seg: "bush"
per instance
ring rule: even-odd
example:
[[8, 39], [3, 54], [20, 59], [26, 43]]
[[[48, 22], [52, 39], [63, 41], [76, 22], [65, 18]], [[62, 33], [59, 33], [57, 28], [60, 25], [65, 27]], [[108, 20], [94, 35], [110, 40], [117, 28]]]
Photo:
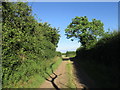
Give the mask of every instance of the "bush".
[[[82, 62], [86, 70], [90, 75], [91, 73], [92, 79], [93, 77], [96, 81], [97, 82], [101, 83], [101, 84], [101, 88], [102, 86], [103, 85], [103, 87], [119, 87], [119, 80], [120, 80], [119, 76], [120, 74], [118, 68], [119, 70], [119, 65], [120, 61], [119, 58], [120, 58], [118, 54], [119, 46], [118, 44], [120, 43], [120, 32], [114, 32], [116, 33], [112, 33], [102, 38], [97, 42], [95, 46], [89, 49], [81, 48], [77, 49], [76, 54], [76, 58], [81, 60], [83, 61], [77, 61], [81, 63]], [[99, 73], [99, 76], [101, 77], [96, 76], [98, 75], [93, 73]], [[93, 72], [91, 68], [95, 69], [94, 70]], [[88, 70], [91, 69], [91, 72]], [[102, 77], [101, 78], [101, 79], [98, 78]], [[106, 83], [104, 84], [102, 84], [102, 83]], [[104, 73], [101, 73], [102, 72]]]
[[62, 56], [61, 52], [57, 51], [56, 54], [57, 56], [61, 57]]
[[67, 57], [74, 57], [76, 54], [76, 52], [74, 51], [67, 51], [66, 54]]
[[[50, 60], [56, 56], [56, 47], [59, 40], [59, 38], [58, 29], [54, 28], [52, 28], [49, 24], [45, 23], [38, 23], [34, 18], [34, 16], [32, 16], [31, 7], [28, 6], [27, 3], [19, 2], [3, 2], [2, 5], [3, 20], [2, 27], [3, 27], [2, 30], [2, 63], [3, 69], [2, 67], [3, 74], [2, 78], [3, 78], [2, 82], [3, 84], [3, 88], [6, 87], [14, 87], [13, 85], [21, 80], [24, 82], [27, 82], [28, 80], [42, 69], [45, 67], [44, 63], [49, 60]], [[47, 34], [47, 38], [46, 36]]]
[[114, 62], [116, 62], [117, 65], [118, 60], [117, 62], [118, 58], [118, 52], [117, 52], [119, 48], [118, 44], [120, 41], [119, 42], [120, 38], [119, 40], [120, 36], [120, 33], [118, 32], [119, 33], [114, 34], [116, 33], [110, 34], [110, 35], [100, 39], [96, 44], [95, 46], [90, 49], [81, 48], [77, 49], [76, 54], [77, 54], [76, 57], [81, 58], [85, 58], [87, 61], [87, 59], [97, 61], [95, 62], [101, 63], [105, 63], [107, 65], [109, 64], [110, 65]]

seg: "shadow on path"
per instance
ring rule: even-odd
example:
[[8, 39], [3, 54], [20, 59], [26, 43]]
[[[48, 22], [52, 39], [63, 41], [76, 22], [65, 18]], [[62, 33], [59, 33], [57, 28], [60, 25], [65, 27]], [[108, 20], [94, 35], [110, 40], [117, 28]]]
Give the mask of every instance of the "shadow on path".
[[77, 77], [79, 82], [83, 84], [85, 88], [83, 89], [85, 90], [89, 90], [91, 88], [95, 88], [95, 85], [93, 80], [91, 79], [90, 78], [84, 71], [81, 67], [79, 63], [81, 62], [77, 62], [79, 61], [74, 57], [73, 58], [69, 58], [73, 63], [73, 68], [74, 66], [76, 77]]
[[65, 61], [69, 60], [69, 58], [64, 58], [61, 60]]
[[56, 90], [60, 90], [60, 89], [56, 84], [55, 82], [54, 82], [57, 77], [61, 75], [62, 74], [58, 75], [53, 72], [53, 68], [52, 67], [54, 63], [53, 62], [50, 66], [52, 73], [54, 76], [53, 78], [47, 71], [45, 67], [45, 74], [47, 74], [51, 79], [52, 80], [47, 79], [43, 74], [42, 76], [43, 78], [48, 81], [51, 82], [51, 83]]

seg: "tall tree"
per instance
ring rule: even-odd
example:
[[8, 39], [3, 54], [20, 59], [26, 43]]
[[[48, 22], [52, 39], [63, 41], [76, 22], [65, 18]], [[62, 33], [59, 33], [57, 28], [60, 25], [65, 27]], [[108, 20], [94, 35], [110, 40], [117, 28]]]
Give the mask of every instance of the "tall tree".
[[104, 31], [103, 25], [104, 25], [100, 20], [92, 19], [91, 23], [86, 16], [82, 17], [80, 17], [76, 16], [73, 20], [72, 18], [72, 21], [67, 27], [65, 30], [65, 32], [67, 36], [68, 40], [70, 38], [72, 38], [71, 40], [75, 40], [73, 38], [77, 38], [83, 47], [88, 48], [89, 48], [93, 45], [94, 45], [97, 40], [98, 39], [103, 35]]

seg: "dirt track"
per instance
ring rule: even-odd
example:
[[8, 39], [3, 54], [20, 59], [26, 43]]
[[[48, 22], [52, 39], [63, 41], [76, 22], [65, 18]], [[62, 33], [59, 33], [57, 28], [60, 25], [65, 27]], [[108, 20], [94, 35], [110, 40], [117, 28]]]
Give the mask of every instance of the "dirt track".
[[[54, 73], [59, 76], [54, 80], [54, 83], [60, 88], [69, 88], [67, 85], [68, 80], [66, 72], [66, 64], [70, 63], [74, 63], [71, 61], [69, 61], [69, 57], [62, 56], [63, 60], [64, 59], [57, 69], [57, 71], [56, 69]], [[46, 80], [40, 87], [41, 88], [48, 88], [51, 89], [49, 88], [54, 88], [52, 83], [51, 82]], [[76, 88], [82, 88], [85, 86], [79, 82], [75, 75], [72, 76], [75, 78], [73, 78]], [[75, 69], [73, 67], [73, 70], [70, 70], [74, 73], [75, 73]], [[52, 75], [50, 76], [54, 77], [54, 75]], [[48, 78], [49, 80], [52, 78]]]
[[[65, 68], [67, 63], [69, 62], [65, 61], [62, 61], [62, 63], [61, 64], [55, 72], [56, 75], [57, 73], [58, 77], [54, 80], [56, 81], [54, 81], [59, 88], [65, 88], [66, 86], [67, 81], [66, 72], [66, 68]], [[46, 81], [39, 87], [42, 88], [54, 88], [51, 83], [52, 82]], [[53, 76], [54, 78], [54, 75], [50, 75]], [[49, 79], [51, 79], [50, 77]]]

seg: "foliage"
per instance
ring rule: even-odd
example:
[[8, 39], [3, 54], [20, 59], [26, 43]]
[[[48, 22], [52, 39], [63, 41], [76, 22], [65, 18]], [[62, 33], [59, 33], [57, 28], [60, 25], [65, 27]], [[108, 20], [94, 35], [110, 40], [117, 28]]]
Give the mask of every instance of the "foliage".
[[[117, 62], [117, 58], [118, 58], [117, 52], [119, 48], [118, 42], [119, 44], [120, 40], [119, 42], [120, 38], [119, 40], [120, 36], [120, 32], [113, 32], [111, 35], [110, 33], [108, 37], [108, 34], [107, 36], [102, 38], [98, 41], [94, 47], [88, 50], [84, 49], [86, 48], [81, 48], [77, 49], [76, 53], [78, 57], [91, 59], [90, 58], [92, 59], [90, 60], [98, 60], [95, 62], [104, 62], [106, 64], [112, 64], [112, 62], [115, 62], [113, 61]], [[116, 60], [112, 60], [114, 59], [116, 58]]]
[[61, 57], [62, 56], [61, 52], [57, 51], [56, 54], [57, 56]]
[[66, 55], [66, 53], [62, 53], [62, 55]]
[[28, 6], [27, 3], [19, 2], [3, 2], [2, 5], [3, 22], [2, 25], [2, 63], [3, 69], [2, 67], [3, 73], [3, 87], [9, 87], [10, 84], [11, 86], [21, 80], [27, 82], [30, 78], [31, 77], [35, 75], [40, 69], [44, 68], [43, 63], [53, 58], [56, 54], [56, 52], [55, 52], [57, 44], [59, 40], [60, 35], [57, 33], [59, 32], [58, 29], [54, 28], [52, 28], [49, 24], [45, 23], [41, 23], [41, 26], [34, 18], [34, 16], [32, 16], [32, 12], [31, 7]]
[[[88, 50], [84, 49], [86, 48], [81, 48], [77, 49], [76, 54], [76, 58], [81, 60], [81, 62], [79, 61], [77, 62], [83, 63], [85, 68], [86, 68], [86, 72], [87, 70], [95, 80], [95, 81], [99, 83], [100, 87], [111, 87], [116, 88], [114, 87], [119, 87], [119, 79], [120, 81], [119, 74], [120, 76], [119, 69], [119, 65], [120, 61], [119, 58], [120, 58], [118, 54], [120, 39], [120, 32], [118, 32], [114, 31], [114, 32], [107, 34], [102, 38], [98, 41], [94, 47]], [[90, 70], [91, 72], [88, 71]], [[98, 75], [100, 76], [97, 76]], [[99, 79], [100, 78], [102, 79]], [[102, 84], [103, 83], [105, 84]]]
[[76, 53], [75, 51], [67, 51], [66, 53], [66, 57], [75, 57]]
[[46, 21], [45, 23], [39, 23], [39, 26], [43, 27], [44, 31], [43, 34], [46, 38], [46, 39], [52, 43], [57, 47], [57, 42], [58, 44], [59, 38], [57, 38], [61, 36], [59, 34], [58, 35], [59, 31], [58, 32], [59, 28], [58, 29], [54, 28], [51, 27], [50, 24], [49, 25]]
[[[86, 16], [82, 17], [80, 17], [76, 16], [73, 20], [72, 18], [72, 21], [67, 27], [65, 30], [65, 32], [67, 36], [68, 40], [70, 38], [74, 38], [73, 37], [78, 39], [82, 46], [86, 48], [89, 48], [95, 44], [96, 42], [104, 33], [103, 23], [99, 20], [94, 19], [93, 18], [91, 22], [89, 22], [87, 17]], [[74, 39], [70, 39], [72, 40]]]
[[[62, 59], [59, 57], [55, 57], [51, 60], [48, 61], [44, 61], [40, 64], [42, 65], [36, 66], [41, 69], [40, 70], [26, 81], [27, 82], [23, 82], [23, 80], [20, 80], [16, 83], [10, 85], [10, 83], [7, 87], [22, 88], [29, 88], [27, 87], [32, 88], [40, 88], [40, 86], [45, 80], [42, 76], [42, 75], [46, 75], [47, 78], [49, 76], [45, 74], [45, 70], [43, 69], [47, 68], [46, 71], [50, 74], [52, 74], [51, 69], [50, 67], [52, 63], [54, 63], [53, 66], [53, 70], [56, 70], [61, 62], [62, 62]], [[46, 66], [48, 67], [45, 67]]]
[[2, 58], [1, 54], [2, 50], [2, 44], [1, 46], [2, 42], [2, 6], [1, 8], [2, 5], [0, 1], [0, 89], [2, 89], [2, 82], [1, 84], [2, 80]]

